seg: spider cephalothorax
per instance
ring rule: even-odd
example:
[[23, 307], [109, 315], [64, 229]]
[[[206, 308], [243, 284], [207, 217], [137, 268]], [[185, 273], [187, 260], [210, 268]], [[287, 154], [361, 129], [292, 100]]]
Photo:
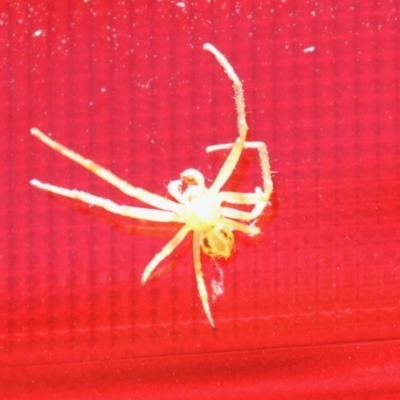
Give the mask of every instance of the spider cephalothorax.
[[202, 232], [201, 241], [201, 249], [208, 255], [215, 258], [222, 257], [227, 258], [231, 255], [234, 244], [234, 237], [231, 229], [223, 226], [221, 223], [222, 213], [222, 200], [219, 196], [215, 196], [210, 190], [206, 188], [204, 176], [198, 171], [194, 169], [189, 169], [182, 172], [180, 181], [172, 181], [170, 185], [178, 189], [180, 193], [176, 198], [182, 202], [183, 206], [183, 217], [187, 225], [194, 231]]
[[[152, 193], [129, 184], [94, 162], [83, 157], [51, 139], [36, 128], [31, 129], [32, 134], [58, 152], [83, 166], [128, 195], [138, 199], [154, 208], [148, 208], [119, 205], [110, 200], [77, 190], [72, 190], [44, 183], [34, 179], [31, 184], [41, 189], [102, 207], [111, 212], [132, 218], [153, 221], [182, 223], [183, 225], [170, 241], [153, 258], [146, 267], [142, 275], [142, 284], [146, 282], [158, 264], [174, 250], [190, 231], [193, 231], [193, 260], [198, 289], [204, 311], [211, 326], [215, 327], [209, 304], [207, 291], [201, 267], [200, 250], [212, 257], [230, 257], [234, 244], [233, 231], [237, 230], [252, 236], [260, 232], [259, 228], [254, 226], [255, 219], [261, 214], [268, 202], [273, 188], [267, 151], [264, 142], [246, 142], [247, 128], [244, 96], [241, 82], [232, 67], [223, 55], [213, 45], [205, 44], [203, 48], [213, 54], [233, 83], [239, 135], [234, 143], [207, 146], [206, 152], [230, 149], [228, 156], [210, 187], [206, 187], [204, 177], [199, 171], [190, 168], [183, 172], [179, 180], [172, 181], [168, 186], [169, 193], [176, 201]], [[251, 193], [220, 191], [233, 172], [244, 148], [252, 148], [257, 150], [259, 154], [264, 188], [257, 188]], [[235, 204], [253, 206], [249, 212], [225, 206], [226, 204]]]

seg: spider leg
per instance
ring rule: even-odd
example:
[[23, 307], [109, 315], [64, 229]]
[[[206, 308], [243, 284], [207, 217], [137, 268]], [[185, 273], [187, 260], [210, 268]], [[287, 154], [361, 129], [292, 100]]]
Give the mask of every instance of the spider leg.
[[34, 179], [30, 181], [31, 184], [43, 190], [81, 201], [93, 205], [101, 207], [113, 213], [136, 219], [161, 222], [184, 222], [182, 218], [180, 218], [178, 214], [168, 211], [120, 205], [110, 200], [93, 195], [83, 191], [67, 189], [38, 181]]
[[265, 197], [264, 193], [261, 188], [257, 187], [253, 193], [245, 192], [247, 193], [241, 192], [236, 192], [222, 191], [218, 193], [219, 198], [222, 202], [226, 202], [232, 204], [254, 205], [261, 201], [265, 201]]
[[183, 197], [181, 191], [182, 181], [180, 180], [172, 180], [168, 185], [168, 191], [171, 196], [176, 199], [179, 203], [183, 203]]
[[216, 178], [210, 188], [211, 191], [215, 193], [219, 192], [222, 187], [230, 177], [237, 164], [243, 150], [247, 134], [248, 128], [246, 119], [244, 95], [242, 83], [227, 59], [213, 46], [207, 43], [202, 47], [206, 50], [210, 51], [215, 57], [233, 83], [234, 97], [237, 115], [237, 124], [239, 135], [234, 145], [230, 147], [231, 151], [220, 170]]
[[185, 224], [174, 236], [162, 249], [159, 253], [157, 253], [146, 267], [142, 275], [141, 282], [144, 285], [154, 270], [162, 260], [172, 253], [175, 248], [180, 244], [185, 237], [190, 231], [190, 230]]
[[[266, 203], [270, 198], [273, 188], [273, 183], [271, 177], [271, 173], [269, 159], [267, 149], [265, 143], [261, 142], [246, 142], [243, 147], [255, 149], [259, 152], [261, 170], [263, 183], [263, 191], [262, 196], [259, 194], [242, 194], [231, 192], [221, 192], [220, 194], [224, 200], [233, 204], [257, 204], [260, 198]], [[217, 151], [236, 147], [236, 143], [230, 143], [228, 144], [224, 144], [208, 146], [205, 151], [209, 152]], [[251, 202], [253, 198], [255, 202]]]
[[227, 218], [223, 218], [222, 217], [221, 222], [223, 225], [228, 227], [233, 230], [237, 230], [249, 235], [252, 236], [256, 235], [260, 233], [260, 229], [252, 224], [248, 225], [243, 224], [239, 222]]
[[254, 193], [228, 192], [220, 192], [218, 195], [221, 201], [233, 204], [255, 205], [250, 212], [231, 208], [229, 207], [222, 207], [222, 215], [230, 218], [242, 220], [252, 220], [258, 217], [262, 213], [268, 202], [264, 193], [261, 188], [257, 187]]
[[215, 329], [215, 325], [212, 316], [208, 299], [208, 295], [206, 287], [202, 270], [200, 255], [201, 233], [199, 232], [194, 232], [193, 239], [193, 256], [195, 273], [199, 295], [202, 303], [203, 308], [209, 323]]
[[[255, 205], [251, 211], [244, 211], [228, 207], [222, 207], [221, 210], [222, 215], [225, 217], [241, 220], [249, 220], [247, 221], [253, 220], [260, 216], [264, 209], [268, 203], [264, 201], [261, 195], [258, 202], [252, 203]], [[242, 204], [241, 202], [237, 204]], [[241, 194], [243, 193], [238, 193]]]
[[152, 193], [141, 188], [135, 187], [131, 185], [127, 182], [119, 178], [108, 170], [102, 167], [91, 160], [85, 158], [55, 141], [51, 139], [37, 128], [32, 128], [30, 132], [41, 141], [59, 153], [81, 165], [112, 185], [116, 187], [125, 194], [138, 199], [154, 207], [178, 213], [179, 205], [170, 200]]

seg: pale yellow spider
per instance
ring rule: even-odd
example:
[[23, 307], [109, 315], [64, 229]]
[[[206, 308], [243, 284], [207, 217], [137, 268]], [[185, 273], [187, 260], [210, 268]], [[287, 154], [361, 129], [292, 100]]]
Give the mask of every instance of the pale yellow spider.
[[[261, 231], [254, 225], [254, 221], [261, 213], [267, 204], [273, 188], [266, 145], [261, 142], [245, 142], [248, 129], [246, 120], [244, 95], [241, 82], [226, 58], [212, 44], [205, 44], [204, 49], [212, 53], [233, 83], [239, 136], [234, 143], [209, 146], [205, 151], [210, 152], [225, 149], [231, 149], [229, 154], [213, 183], [207, 188], [202, 174], [194, 169], [188, 169], [183, 172], [179, 180], [172, 181], [168, 186], [169, 193], [177, 202], [168, 199], [131, 185], [90, 160], [83, 157], [51, 139], [35, 127], [31, 129], [31, 133], [43, 142], [63, 155], [76, 162], [128, 195], [140, 200], [158, 209], [143, 208], [116, 204], [110, 200], [77, 190], [72, 190], [44, 183], [34, 179], [29, 183], [41, 189], [101, 207], [111, 212], [132, 218], [160, 222], [176, 222], [184, 224], [175, 235], [149, 263], [142, 274], [141, 283], [145, 283], [161, 261], [173, 252], [189, 232], [193, 230], [193, 255], [195, 274], [200, 298], [209, 324], [215, 327], [209, 304], [207, 291], [202, 271], [200, 256], [200, 248], [211, 257], [229, 257], [233, 249], [234, 239], [232, 231], [237, 230], [250, 235], [256, 235]], [[244, 148], [252, 148], [257, 149], [260, 157], [263, 182], [263, 189], [257, 187], [254, 193], [235, 193], [221, 190], [235, 168]], [[222, 203], [249, 205], [254, 206], [250, 212], [223, 206]], [[248, 224], [234, 220], [248, 221]]]

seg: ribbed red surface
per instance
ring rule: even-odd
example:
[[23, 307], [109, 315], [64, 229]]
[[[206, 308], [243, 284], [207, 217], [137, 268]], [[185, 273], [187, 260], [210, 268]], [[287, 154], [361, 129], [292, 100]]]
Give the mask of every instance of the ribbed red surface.
[[[258, 395], [284, 399], [297, 394], [331, 393], [339, 398], [390, 398], [400, 391], [398, 350], [400, 307], [400, 153], [399, 118], [400, 69], [399, 26], [400, 11], [393, 2], [223, 1], [207, 2], [67, 0], [57, 1], [7, 1], [0, 4], [0, 97], [1, 133], [0, 216], [0, 384], [7, 398], [34, 396], [54, 398], [54, 385], [63, 380], [58, 397], [99, 398], [95, 382], [101, 380], [104, 399], [113, 393], [113, 382], [120, 382], [119, 369], [137, 371], [124, 376], [118, 398], [130, 398], [132, 393], [149, 396], [161, 392], [156, 380], [161, 374], [163, 396], [187, 388], [192, 398], [230, 398], [236, 383]], [[276, 186], [269, 207], [257, 223], [263, 233], [253, 239], [236, 232], [235, 253], [226, 261], [202, 259], [208, 285], [223, 270], [224, 293], [211, 304], [217, 328], [213, 331], [207, 324], [197, 293], [189, 238], [159, 268], [159, 274], [142, 287], [140, 275], [150, 260], [176, 232], [177, 226], [124, 219], [85, 205], [41, 192], [28, 184], [32, 178], [66, 187], [80, 189], [125, 204], [141, 205], [32, 137], [28, 131], [34, 125], [67, 146], [92, 159], [137, 186], [167, 197], [167, 184], [189, 166], [201, 170], [210, 184], [224, 161], [225, 153], [205, 154], [205, 146], [233, 141], [237, 136], [231, 84], [213, 57], [201, 48], [208, 41], [225, 54], [244, 83], [251, 139], [267, 143]], [[227, 187], [231, 190], [252, 190], [261, 183], [257, 154], [247, 150]], [[332, 389], [347, 376], [346, 382], [336, 394], [326, 389], [327, 369]], [[359, 378], [371, 372], [376, 386], [361, 383]], [[284, 393], [274, 390], [284, 375]], [[141, 364], [148, 368], [143, 381], [139, 372]], [[163, 367], [175, 373], [162, 375]], [[326, 363], [320, 361], [328, 350]], [[279, 357], [288, 362], [272, 362]]]

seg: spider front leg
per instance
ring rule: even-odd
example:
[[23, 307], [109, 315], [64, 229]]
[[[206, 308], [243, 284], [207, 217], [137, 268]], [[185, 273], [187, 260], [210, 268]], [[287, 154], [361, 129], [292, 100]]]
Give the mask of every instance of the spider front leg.
[[215, 47], [210, 44], [206, 44], [202, 47], [206, 50], [209, 51], [214, 55], [216, 59], [224, 69], [227, 75], [233, 83], [234, 97], [237, 115], [237, 125], [239, 133], [239, 136], [233, 146], [231, 146], [231, 151], [220, 170], [210, 188], [213, 193], [218, 193], [229, 178], [235, 168], [243, 150], [247, 134], [248, 128], [245, 110], [245, 102], [243, 88], [241, 81], [228, 61]]

